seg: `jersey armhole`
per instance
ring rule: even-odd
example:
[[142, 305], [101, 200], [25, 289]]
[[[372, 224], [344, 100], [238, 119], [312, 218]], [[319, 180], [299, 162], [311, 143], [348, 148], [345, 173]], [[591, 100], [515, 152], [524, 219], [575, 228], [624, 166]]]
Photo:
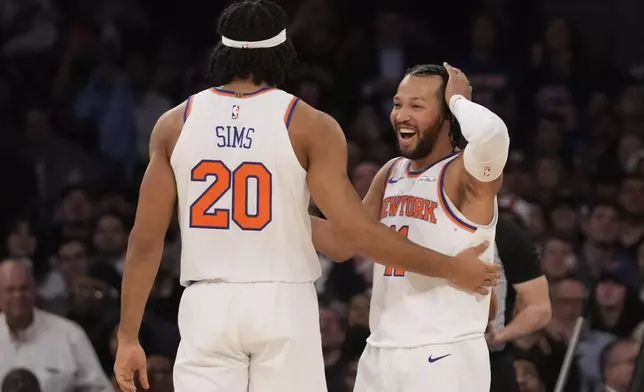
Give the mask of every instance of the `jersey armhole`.
[[295, 108], [297, 104], [301, 99], [298, 97], [294, 96], [291, 100], [286, 110], [284, 117], [284, 122], [287, 129], [289, 129], [289, 128]]
[[444, 188], [444, 181], [448, 166], [458, 158], [459, 152], [446, 162], [441, 169], [438, 179], [438, 193], [439, 205], [449, 219], [457, 226], [469, 232], [473, 233], [479, 229], [487, 229], [495, 227], [498, 219], [498, 208], [496, 195], [494, 199], [494, 212], [491, 222], [486, 225], [475, 224], [468, 220], [456, 207], [449, 198]]
[[192, 95], [187, 98], [186, 105], [184, 110], [183, 117], [184, 123], [186, 122], [191, 112], [193, 100], [193, 95]]
[[391, 177], [392, 177], [395, 172], [395, 170], [398, 165], [404, 158], [403, 157], [399, 157], [395, 159], [394, 159], [387, 171], [385, 179], [383, 186], [383, 196], [385, 195], [387, 187], [390, 182]]

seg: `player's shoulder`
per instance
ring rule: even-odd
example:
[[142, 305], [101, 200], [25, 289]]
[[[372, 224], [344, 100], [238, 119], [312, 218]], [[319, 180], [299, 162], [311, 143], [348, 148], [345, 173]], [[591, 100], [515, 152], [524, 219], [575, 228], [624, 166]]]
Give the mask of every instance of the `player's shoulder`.
[[297, 105], [294, 109], [293, 117], [293, 121], [305, 121], [309, 127], [339, 127], [339, 123], [329, 114], [315, 108], [303, 100], [298, 98]]
[[384, 183], [387, 179], [391, 177], [400, 165], [398, 164], [406, 158], [399, 156], [391, 159], [381, 167], [372, 181], [373, 183], [380, 184]]
[[337, 120], [330, 115], [322, 111], [315, 108], [307, 103], [303, 100], [298, 100], [296, 105], [293, 110], [292, 118], [288, 129], [297, 134], [300, 134], [310, 140], [326, 140], [330, 138], [337, 140], [342, 139], [346, 143], [344, 133]]
[[402, 156], [398, 156], [389, 160], [382, 168], [388, 170], [393, 169], [399, 166], [402, 162], [406, 161], [406, 158]]
[[190, 100], [186, 100], [178, 105], [164, 112], [159, 118], [152, 131], [150, 139], [150, 149], [161, 148], [166, 150], [168, 157], [170, 157], [183, 128], [185, 122], [186, 112], [188, 112], [190, 108]]
[[174, 107], [169, 109], [165, 112], [159, 117], [158, 123], [167, 126], [174, 125], [178, 125], [182, 126], [184, 121], [183, 114], [190, 105], [190, 99], [187, 99]]
[[388, 177], [396, 171], [401, 167], [402, 167], [401, 163], [403, 163], [407, 159], [401, 156], [397, 156], [389, 160], [386, 164], [382, 166], [381, 171]]

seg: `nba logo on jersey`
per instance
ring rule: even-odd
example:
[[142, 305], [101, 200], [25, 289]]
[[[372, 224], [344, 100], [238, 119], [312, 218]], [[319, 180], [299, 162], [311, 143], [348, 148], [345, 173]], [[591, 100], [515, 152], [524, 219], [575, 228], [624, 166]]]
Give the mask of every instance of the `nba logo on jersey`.
[[491, 168], [488, 166], [487, 165], [484, 169], [483, 174], [485, 177], [489, 177], [490, 176], [490, 172]]
[[233, 120], [237, 120], [239, 117], [239, 111], [240, 109], [238, 105], [233, 105], [232, 108], [232, 114], [231, 116]]

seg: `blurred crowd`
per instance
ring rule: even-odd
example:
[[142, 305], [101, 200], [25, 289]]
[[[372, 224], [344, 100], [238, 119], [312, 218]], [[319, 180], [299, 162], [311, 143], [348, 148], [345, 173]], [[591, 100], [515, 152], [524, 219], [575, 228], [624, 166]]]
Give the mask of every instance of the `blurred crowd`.
[[[350, 175], [358, 193], [363, 197], [379, 167], [396, 154], [393, 133], [388, 122], [392, 96], [404, 71], [413, 64], [450, 62], [470, 76], [475, 100], [502, 116], [511, 133], [512, 149], [499, 202], [503, 215], [523, 226], [540, 250], [543, 271], [550, 281], [553, 319], [543, 331], [515, 342], [517, 376], [522, 392], [552, 391], [577, 316], [588, 315], [566, 391], [626, 390], [644, 330], [644, 80], [590, 52], [572, 22], [563, 18], [545, 19], [539, 12], [508, 10], [503, 17], [480, 7], [476, 0], [440, 3], [406, 1], [369, 3], [365, 0], [282, 0], [292, 20], [289, 32], [301, 58], [286, 89], [341, 121], [349, 141]], [[0, 268], [0, 374], [4, 391], [17, 391], [16, 385], [39, 385], [44, 392], [86, 387], [110, 391], [124, 254], [135, 208], [139, 182], [147, 161], [147, 143], [154, 123], [162, 113], [209, 85], [206, 77], [209, 52], [217, 40], [214, 22], [227, 1], [206, 3], [184, 0], [181, 7], [149, 0], [0, 0], [0, 125], [0, 177], [5, 185], [0, 195], [1, 255], [28, 268]], [[351, 392], [358, 359], [368, 334], [371, 263], [359, 257], [337, 265], [320, 255], [324, 276], [316, 283], [320, 296], [320, 320], [329, 392]], [[182, 290], [177, 278], [181, 240], [175, 222], [168, 234], [163, 260], [144, 319], [140, 340], [148, 355], [152, 392], [172, 391], [172, 364], [179, 340], [176, 317]], [[28, 319], [34, 313], [34, 322], [15, 343], [3, 321]]]

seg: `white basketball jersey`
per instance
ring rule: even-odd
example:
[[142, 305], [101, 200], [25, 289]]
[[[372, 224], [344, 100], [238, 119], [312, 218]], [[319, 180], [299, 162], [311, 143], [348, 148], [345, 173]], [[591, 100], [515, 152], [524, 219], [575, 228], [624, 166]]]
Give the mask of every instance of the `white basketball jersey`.
[[[367, 341], [375, 347], [414, 347], [432, 344], [445, 344], [474, 338], [482, 336], [486, 328], [489, 311], [489, 296], [476, 295], [459, 290], [443, 279], [428, 277], [375, 264], [374, 269], [373, 287], [370, 316], [371, 335]], [[474, 225], [458, 211], [443, 191], [443, 175], [447, 166], [458, 156], [454, 153], [424, 171], [412, 173], [409, 160], [401, 158], [394, 162], [387, 177], [381, 212], [381, 221], [419, 245], [447, 255], [455, 255], [467, 248], [487, 240], [494, 243], [497, 214], [496, 200], [494, 218], [488, 226]], [[482, 256], [483, 261], [492, 263], [494, 250], [490, 246]]]
[[290, 141], [288, 128], [293, 110], [299, 99], [281, 90], [268, 88], [249, 94], [240, 94], [220, 89], [211, 88], [192, 96], [188, 101], [184, 117], [185, 123], [171, 158], [171, 163], [176, 179], [182, 245], [180, 281], [185, 285], [192, 281], [207, 280], [221, 280], [231, 282], [313, 282], [320, 276], [319, 262], [311, 240], [311, 230], [308, 210], [310, 198], [306, 182], [306, 173], [297, 159]]

